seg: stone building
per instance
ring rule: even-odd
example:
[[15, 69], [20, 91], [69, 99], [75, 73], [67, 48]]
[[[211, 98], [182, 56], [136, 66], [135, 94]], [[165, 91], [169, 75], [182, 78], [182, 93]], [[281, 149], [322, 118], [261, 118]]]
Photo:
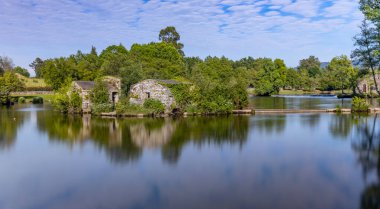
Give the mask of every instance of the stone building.
[[[94, 87], [95, 83], [94, 81], [74, 81], [72, 85], [72, 91], [77, 91], [82, 98], [82, 111], [85, 112], [91, 112], [91, 108], [90, 93]], [[109, 94], [109, 101], [115, 104], [119, 101], [119, 97], [121, 89], [121, 83], [120, 79], [114, 77], [108, 76], [103, 78], [103, 81], [106, 82], [108, 88]]]
[[[358, 88], [360, 93], [363, 94], [377, 94], [375, 84], [372, 75], [368, 75], [358, 81]], [[375, 77], [377, 83], [380, 87], [380, 74], [376, 74]]]
[[171, 91], [165, 84], [180, 84], [179, 82], [171, 80], [163, 80], [149, 79], [140, 82], [132, 86], [130, 92], [130, 103], [132, 104], [143, 105], [146, 99], [151, 99], [149, 98], [158, 100], [165, 105], [166, 112], [170, 111], [175, 103], [175, 100], [173, 95]]

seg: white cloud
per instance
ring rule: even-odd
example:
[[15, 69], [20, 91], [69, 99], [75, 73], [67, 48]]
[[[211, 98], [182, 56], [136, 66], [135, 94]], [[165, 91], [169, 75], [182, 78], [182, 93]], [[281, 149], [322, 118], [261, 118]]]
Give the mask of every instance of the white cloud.
[[185, 45], [185, 54], [204, 56], [210, 55], [225, 55], [234, 59], [246, 56], [263, 56], [284, 58], [289, 65], [295, 65], [298, 60], [311, 54], [319, 56], [324, 60], [343, 53], [350, 53], [352, 46], [352, 36], [357, 33], [357, 26], [362, 16], [358, 10], [356, 0], [333, 0], [331, 7], [324, 4], [328, 1], [312, 0], [258, 0], [254, 1], [224, 0], [189, 0], [169, 1], [151, 0], [145, 3], [141, 0], [130, 0], [126, 1], [118, 0], [77, 0], [73, 1], [25, 0], [16, 1], [6, 0], [0, 0], [0, 29], [0, 55], [10, 55], [17, 64], [25, 66], [38, 56], [45, 58], [59, 56], [66, 56], [70, 53], [74, 53], [78, 49], [89, 51], [91, 44], [103, 49], [106, 45], [122, 43], [129, 46], [133, 43], [144, 43], [157, 40], [159, 30], [169, 25], [176, 26], [182, 37], [182, 41]]

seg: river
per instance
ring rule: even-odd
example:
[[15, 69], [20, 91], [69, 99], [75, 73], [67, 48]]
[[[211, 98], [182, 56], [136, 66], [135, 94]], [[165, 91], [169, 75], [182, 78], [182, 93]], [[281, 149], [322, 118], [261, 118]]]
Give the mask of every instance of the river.
[[380, 208], [380, 163], [379, 159], [380, 139], [380, 116], [374, 115], [366, 116], [326, 114], [296, 114], [239, 116], [144, 119], [132, 118], [119, 119], [91, 117], [65, 116], [52, 111], [48, 106], [26, 104], [0, 110], [0, 209], [62, 209], [73, 208], [82, 209], [105, 208], [109, 209], [140, 208], [190, 209], [229, 208], [339, 209]]

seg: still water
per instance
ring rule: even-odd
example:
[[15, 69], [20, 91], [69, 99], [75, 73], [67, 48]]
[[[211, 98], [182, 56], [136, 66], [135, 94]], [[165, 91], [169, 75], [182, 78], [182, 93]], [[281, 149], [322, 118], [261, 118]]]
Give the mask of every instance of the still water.
[[[323, 109], [336, 108], [338, 105], [343, 108], [351, 108], [351, 99], [340, 99], [336, 97], [326, 96], [275, 96], [273, 97], [251, 97], [249, 101], [250, 101], [250, 107], [256, 109]], [[370, 105], [374, 107], [378, 107], [379, 103], [378, 99], [368, 99], [367, 101]]]
[[0, 209], [62, 209], [73, 208], [82, 209], [105, 208], [115, 209], [134, 208], [138, 209], [151, 208], [206, 208], [230, 208], [339, 209], [380, 208], [380, 163], [379, 159], [380, 139], [380, 116], [372, 115], [367, 117], [351, 115], [317, 114], [303, 114], [214, 117], [195, 117], [172, 119], [104, 119], [100, 118], [63, 116], [41, 106], [25, 105], [0, 110]]

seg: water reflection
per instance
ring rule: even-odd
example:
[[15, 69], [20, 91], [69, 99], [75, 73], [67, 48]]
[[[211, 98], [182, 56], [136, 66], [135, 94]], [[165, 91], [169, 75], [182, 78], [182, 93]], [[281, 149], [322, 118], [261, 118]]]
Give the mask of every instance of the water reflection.
[[[249, 101], [252, 108], [259, 109], [321, 109], [334, 108], [338, 105], [347, 108], [351, 107], [351, 99], [341, 99], [334, 97], [313, 97], [295, 96], [289, 97], [283, 96], [285, 97], [251, 97]], [[376, 106], [378, 105], [377, 101], [373, 100], [368, 101]]]
[[0, 117], [1, 127], [15, 117], [24, 119], [10, 127], [11, 132], [1, 129], [1, 136], [11, 136], [14, 149], [9, 152], [0, 152], [0, 208], [116, 208], [314, 208], [331, 208], [366, 209], [379, 208], [380, 172], [379, 158], [380, 144], [379, 115], [367, 116], [326, 114], [298, 114], [215, 117], [201, 117], [153, 119], [119, 119], [92, 117], [65, 116], [49, 111], [21, 111], [7, 112], [2, 110]]
[[[359, 123], [357, 127], [358, 132], [357, 137], [353, 139], [352, 144], [352, 149], [356, 152], [358, 160], [362, 168], [363, 176], [366, 186], [361, 196], [361, 209], [376, 209], [380, 208], [380, 142], [380, 130], [377, 124], [378, 118], [377, 113], [373, 118], [369, 118], [364, 122]], [[372, 174], [375, 179], [369, 179]]]
[[14, 111], [16, 110], [12, 107], [6, 108], [8, 107], [0, 107], [0, 150], [4, 149], [8, 149], [12, 147], [15, 143], [18, 128], [22, 125], [27, 118], [29, 118], [30, 114], [26, 114], [19, 111]]
[[189, 142], [196, 144], [201, 148], [203, 144], [212, 144], [217, 145], [226, 143], [237, 144], [241, 147], [247, 139], [248, 125], [249, 117], [232, 116], [221, 119], [220, 117], [209, 117], [205, 118], [201, 117], [171, 119], [173, 118], [157, 119], [148, 118], [144, 119], [125, 119], [103, 118], [87, 116], [82, 117], [78, 116], [64, 116], [50, 112], [37, 112], [37, 126], [40, 131], [48, 134], [50, 140], [54, 142], [60, 142], [68, 144], [70, 147], [90, 141], [100, 148], [104, 149], [112, 162], [127, 162], [139, 159], [142, 153], [143, 149], [161, 149], [163, 158], [166, 162], [171, 163], [177, 162], [181, 154], [182, 148]]

